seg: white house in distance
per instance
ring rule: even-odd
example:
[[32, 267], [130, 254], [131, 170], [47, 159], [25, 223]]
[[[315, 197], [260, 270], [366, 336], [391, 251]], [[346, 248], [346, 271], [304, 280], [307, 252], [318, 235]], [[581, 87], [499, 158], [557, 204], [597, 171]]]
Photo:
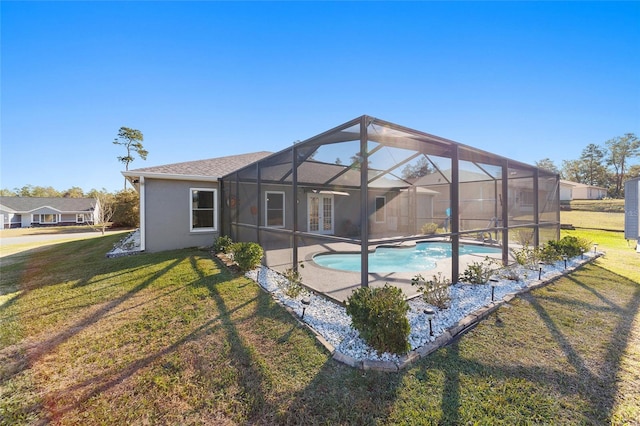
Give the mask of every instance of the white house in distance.
[[22, 197], [0, 196], [0, 223], [3, 228], [16, 228], [38, 226], [53, 226], [80, 225], [95, 222], [96, 208], [98, 201], [92, 198], [35, 197]]
[[599, 200], [605, 198], [607, 195], [607, 189], [601, 187], [568, 181], [566, 180], [560, 180], [560, 201], [581, 200]]
[[625, 182], [625, 240], [637, 240], [636, 251], [640, 254], [640, 178], [635, 178]]

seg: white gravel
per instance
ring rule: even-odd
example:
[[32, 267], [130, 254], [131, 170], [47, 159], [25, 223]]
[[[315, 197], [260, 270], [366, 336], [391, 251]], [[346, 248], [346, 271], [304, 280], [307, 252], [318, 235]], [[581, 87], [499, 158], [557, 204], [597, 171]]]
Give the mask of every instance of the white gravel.
[[[351, 320], [342, 306], [318, 295], [304, 292], [294, 299], [287, 296], [283, 290], [288, 282], [283, 276], [265, 266], [246, 273], [247, 277], [255, 281], [275, 298], [301, 316], [303, 309], [302, 299], [306, 297], [310, 299], [310, 303], [305, 309], [303, 321], [319, 334], [339, 352], [359, 360], [371, 360], [399, 362], [399, 356], [387, 353], [379, 354], [361, 339], [358, 332], [351, 327]], [[450, 287], [451, 304], [449, 308], [440, 310], [424, 302], [421, 296], [409, 301], [410, 310], [407, 314], [411, 329], [409, 339], [412, 350], [434, 340], [448, 328], [454, 325], [471, 313], [491, 303], [491, 285], [494, 285], [494, 300], [500, 300], [507, 294], [516, 292], [533, 284], [541, 283], [538, 279], [539, 271], [517, 266], [512, 268], [521, 278], [518, 282], [493, 276], [499, 281], [483, 285], [458, 283]], [[550, 280], [587, 262], [597, 254], [592, 252], [568, 260], [566, 271], [562, 260], [552, 265], [544, 265], [541, 280], [545, 281]], [[433, 309], [436, 313], [432, 320], [433, 336], [430, 336], [428, 320], [423, 311], [428, 308]]]

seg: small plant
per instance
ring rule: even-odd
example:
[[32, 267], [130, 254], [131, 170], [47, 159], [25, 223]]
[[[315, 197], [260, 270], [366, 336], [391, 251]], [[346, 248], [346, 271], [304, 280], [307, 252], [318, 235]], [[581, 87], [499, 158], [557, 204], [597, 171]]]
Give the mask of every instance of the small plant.
[[233, 257], [239, 268], [243, 272], [251, 270], [257, 267], [260, 263], [264, 253], [262, 248], [259, 244], [252, 242], [237, 242], [232, 245]]
[[410, 326], [406, 315], [409, 309], [409, 304], [405, 301], [402, 291], [398, 288], [386, 284], [381, 288], [362, 287], [354, 291], [347, 301], [346, 313], [351, 317], [353, 327], [359, 331], [361, 337], [373, 348], [380, 353], [385, 352], [400, 354], [406, 353], [410, 348], [408, 338], [410, 331]]
[[421, 233], [427, 235], [435, 234], [436, 233], [438, 229], [438, 225], [435, 223], [425, 223], [421, 228]]
[[532, 270], [536, 269], [539, 261], [541, 260], [540, 255], [540, 250], [536, 247], [529, 247], [528, 245], [524, 245], [521, 250], [513, 250], [514, 258], [518, 264]]
[[[296, 299], [299, 296], [303, 289], [301, 284], [302, 278], [300, 271], [297, 269], [289, 268], [284, 271], [283, 275], [287, 282], [284, 289], [284, 292], [288, 297]], [[304, 268], [304, 264], [300, 263], [298, 268]]]
[[428, 281], [420, 274], [418, 274], [412, 278], [411, 284], [417, 287], [422, 294], [425, 302], [440, 309], [446, 309], [449, 305], [450, 302], [449, 287], [451, 283], [449, 279], [443, 277], [441, 271], [437, 275], [433, 275], [433, 279]]
[[561, 259], [561, 251], [557, 245], [555, 241], [548, 241], [539, 251], [539, 260], [544, 263], [551, 264]]
[[494, 266], [496, 261], [486, 256], [483, 261], [479, 262], [473, 262], [467, 266], [467, 268], [459, 278], [461, 281], [473, 284], [485, 284], [493, 274], [495, 270]]
[[233, 244], [231, 237], [227, 236], [219, 236], [216, 240], [214, 244], [214, 248], [215, 252], [222, 253], [227, 253], [230, 251], [231, 247]]

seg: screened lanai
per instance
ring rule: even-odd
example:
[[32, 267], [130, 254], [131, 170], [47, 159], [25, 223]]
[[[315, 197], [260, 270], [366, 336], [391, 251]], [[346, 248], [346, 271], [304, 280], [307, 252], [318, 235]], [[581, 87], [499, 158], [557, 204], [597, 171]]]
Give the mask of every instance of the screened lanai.
[[[300, 267], [305, 284], [342, 302], [356, 287], [389, 282], [403, 285], [407, 294], [411, 277], [418, 273], [428, 277], [435, 269], [455, 283], [468, 262], [479, 259], [463, 253], [461, 248], [470, 244], [495, 247], [497, 261], [507, 264], [511, 261], [510, 249], [525, 245], [536, 246], [559, 237], [559, 177], [553, 173], [449, 140], [368, 116], [362, 116], [301, 142], [222, 178], [222, 232], [236, 241], [258, 242], [265, 250], [264, 265], [279, 271]], [[441, 241], [451, 245], [451, 258], [437, 260], [437, 267], [422, 271], [370, 271], [371, 254], [381, 247], [406, 248], [423, 241]], [[357, 253], [359, 263], [356, 271], [347, 272], [319, 266], [313, 257], [326, 253]]]

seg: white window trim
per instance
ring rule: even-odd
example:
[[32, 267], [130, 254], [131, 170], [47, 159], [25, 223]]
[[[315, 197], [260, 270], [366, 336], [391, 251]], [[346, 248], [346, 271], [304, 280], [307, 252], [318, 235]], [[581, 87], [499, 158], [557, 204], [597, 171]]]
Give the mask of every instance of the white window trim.
[[[264, 226], [271, 228], [285, 228], [286, 224], [286, 196], [284, 191], [265, 191], [264, 204]], [[268, 223], [268, 200], [269, 194], [282, 194], [282, 225], [276, 226], [270, 226]]]
[[[60, 218], [58, 214], [52, 213], [48, 213], [44, 214], [33, 214], [32, 217], [32, 223], [45, 224], [56, 224], [60, 222]], [[44, 215], [45, 216], [47, 215], [51, 215], [54, 217], [54, 221], [49, 222], [45, 221], [42, 221]]]
[[[76, 214], [76, 223], [84, 223], [86, 222], [85, 215], [81, 213], [77, 213], [79, 214]], [[80, 220], [77, 219], [81, 218], [80, 219]]]
[[[387, 208], [386, 196], [376, 196], [375, 199], [375, 204], [376, 208], [374, 213], [374, 217], [375, 223], [385, 223], [386, 221], [386, 206]], [[378, 220], [378, 216], [377, 201], [379, 199], [383, 199], [384, 203], [382, 215], [383, 215], [383, 220]]]
[[[189, 228], [191, 233], [212, 232], [216, 232], [218, 227], [217, 228], [218, 220], [218, 192], [216, 188], [199, 188], [190, 188], [189, 193]], [[207, 228], [193, 228], [193, 191], [202, 191], [213, 192], [213, 227]]]

